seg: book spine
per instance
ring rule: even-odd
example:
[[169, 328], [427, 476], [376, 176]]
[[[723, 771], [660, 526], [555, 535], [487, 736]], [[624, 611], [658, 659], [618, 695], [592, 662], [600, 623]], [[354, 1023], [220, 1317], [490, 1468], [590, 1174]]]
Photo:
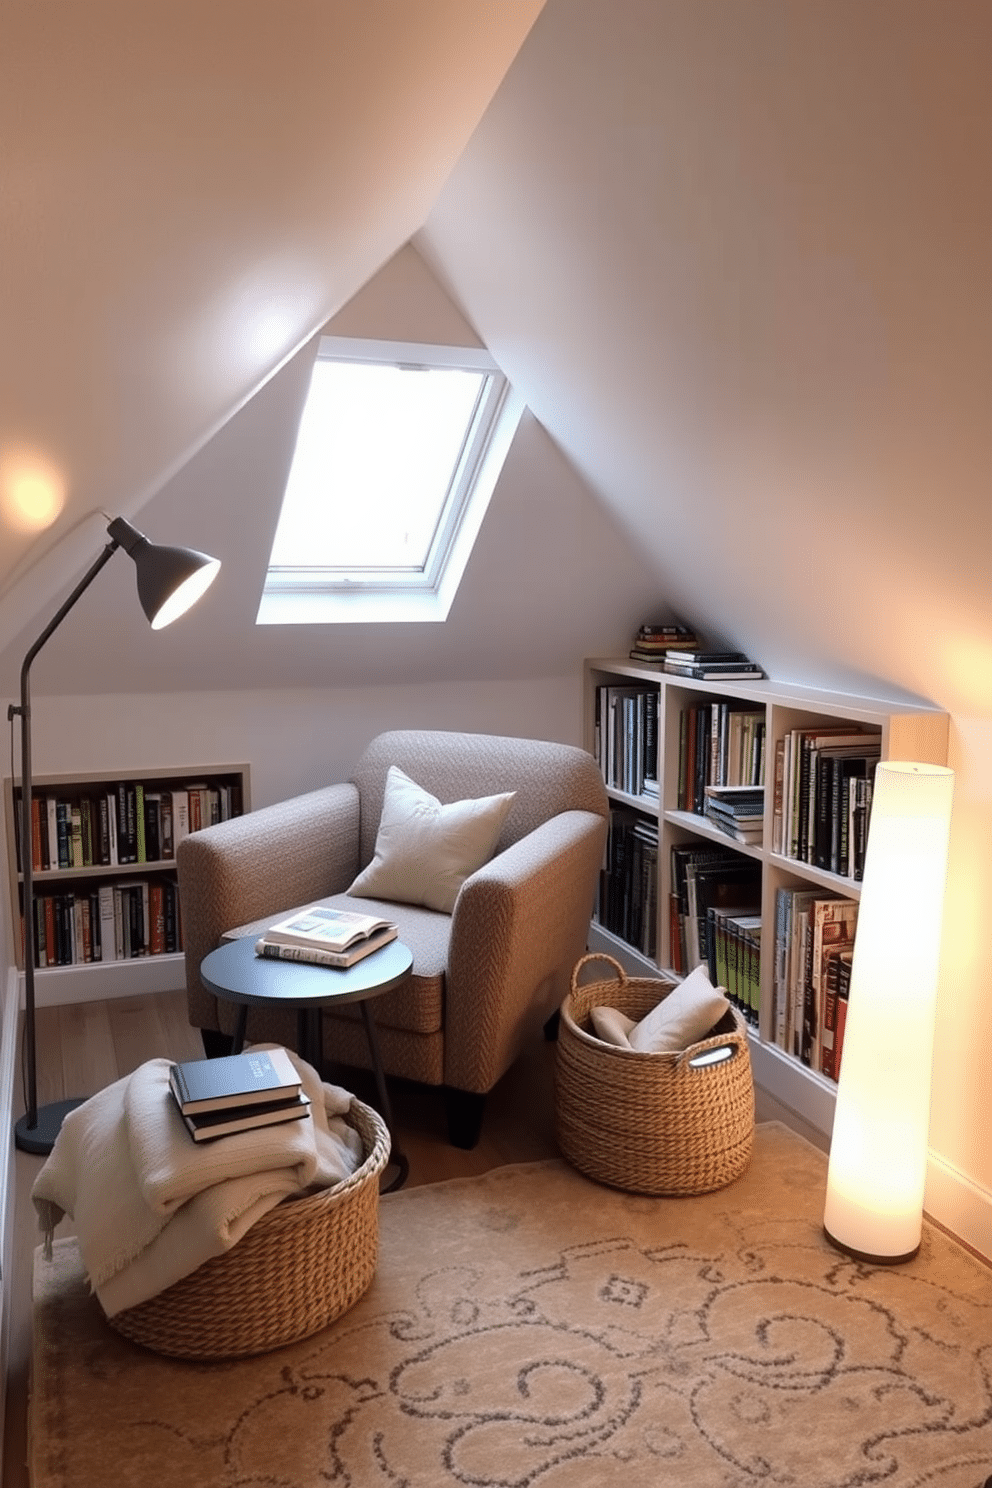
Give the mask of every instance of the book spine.
[[133, 830], [133, 837], [135, 852], [135, 861], [142, 863], [147, 861], [146, 840], [146, 828], [144, 798], [144, 787], [140, 782], [136, 782], [130, 789], [133, 794], [133, 809], [131, 803], [131, 797], [129, 793], [129, 831]]
[[80, 868], [84, 866], [81, 804], [77, 802], [70, 807], [70, 845], [71, 867]]
[[37, 795], [32, 795], [31, 806], [32, 841], [31, 845], [32, 857], [32, 868], [35, 873], [42, 871], [45, 865], [42, 847], [42, 801]]
[[93, 803], [90, 797], [83, 797], [80, 803], [82, 848], [82, 864], [87, 867], [92, 866], [94, 861]]
[[59, 869], [71, 867], [71, 832], [70, 807], [66, 801], [56, 801], [57, 842], [57, 861]]
[[146, 861], [157, 862], [164, 856], [161, 850], [161, 797], [159, 793], [146, 791], [144, 797], [144, 838]]
[[282, 959], [341, 968], [345, 960], [339, 953], [313, 948], [294, 946], [277, 945], [260, 939], [256, 944], [256, 954], [266, 959]]

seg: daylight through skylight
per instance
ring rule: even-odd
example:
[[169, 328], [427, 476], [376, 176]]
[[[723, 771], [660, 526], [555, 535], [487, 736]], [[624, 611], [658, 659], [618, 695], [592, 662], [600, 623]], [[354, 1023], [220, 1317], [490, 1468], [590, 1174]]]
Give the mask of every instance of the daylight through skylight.
[[393, 568], [424, 571], [486, 377], [484, 373], [459, 369], [417, 368], [322, 360], [316, 363], [270, 560], [274, 565], [312, 566], [317, 552], [325, 554], [332, 569]]
[[381, 620], [444, 620], [449, 610], [523, 408], [489, 354], [481, 349], [349, 341], [325, 336], [321, 342], [301, 420], [258, 615], [258, 623], [310, 623]]

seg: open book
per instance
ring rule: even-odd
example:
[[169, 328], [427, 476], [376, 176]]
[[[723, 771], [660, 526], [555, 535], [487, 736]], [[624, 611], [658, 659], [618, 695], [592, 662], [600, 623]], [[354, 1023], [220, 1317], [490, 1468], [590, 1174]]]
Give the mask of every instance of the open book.
[[[314, 904], [263, 930], [263, 938], [267, 945], [293, 946], [342, 953], [362, 942], [376, 936], [378, 945], [395, 936], [398, 928], [386, 919], [366, 914], [341, 910], [318, 904]], [[380, 937], [379, 932], [391, 930], [393, 935]]]

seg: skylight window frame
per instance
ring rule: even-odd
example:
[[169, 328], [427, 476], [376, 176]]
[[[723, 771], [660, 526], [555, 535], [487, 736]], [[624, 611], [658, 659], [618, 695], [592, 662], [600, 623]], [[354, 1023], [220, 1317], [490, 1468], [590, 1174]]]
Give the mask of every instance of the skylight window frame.
[[258, 624], [420, 620], [443, 620], [447, 615], [525, 405], [486, 348], [333, 337], [321, 337], [316, 359], [392, 365], [413, 370], [450, 367], [482, 374], [483, 379], [423, 566], [269, 565], [257, 619]]

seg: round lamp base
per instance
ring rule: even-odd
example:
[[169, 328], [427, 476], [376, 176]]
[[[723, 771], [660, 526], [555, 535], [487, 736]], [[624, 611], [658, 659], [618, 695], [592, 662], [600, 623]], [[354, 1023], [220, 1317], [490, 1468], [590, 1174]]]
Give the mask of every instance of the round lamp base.
[[879, 1265], [894, 1265], [906, 1263], [914, 1258], [918, 1254], [920, 1247], [919, 1243], [907, 1253], [899, 1255], [876, 1255], [859, 1251], [849, 1246], [834, 1236], [824, 1224], [823, 1231], [828, 1241], [837, 1249], [854, 1259], [865, 1263]]
[[46, 1156], [51, 1152], [65, 1116], [72, 1110], [83, 1104], [82, 1097], [51, 1103], [37, 1109], [35, 1123], [29, 1126], [27, 1113], [15, 1123], [15, 1144], [18, 1149], [32, 1154]]

